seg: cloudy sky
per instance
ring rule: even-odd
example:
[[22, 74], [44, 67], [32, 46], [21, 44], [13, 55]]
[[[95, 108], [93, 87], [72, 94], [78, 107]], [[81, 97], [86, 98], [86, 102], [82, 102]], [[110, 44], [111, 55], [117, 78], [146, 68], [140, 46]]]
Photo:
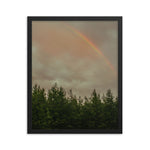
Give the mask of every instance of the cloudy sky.
[[[58, 85], [63, 87], [67, 90], [72, 89], [74, 94], [82, 96], [90, 96], [94, 88], [99, 93], [105, 93], [107, 89], [111, 89], [116, 96], [117, 94], [117, 62], [118, 52], [117, 42], [118, 38], [117, 36], [118, 32], [117, 31], [118, 27], [116, 21], [64, 21], [66, 22], [58, 21], [33, 21], [32, 24], [32, 85], [37, 84], [46, 89], [48, 89], [56, 82]], [[113, 66], [113, 69], [109, 66]]]

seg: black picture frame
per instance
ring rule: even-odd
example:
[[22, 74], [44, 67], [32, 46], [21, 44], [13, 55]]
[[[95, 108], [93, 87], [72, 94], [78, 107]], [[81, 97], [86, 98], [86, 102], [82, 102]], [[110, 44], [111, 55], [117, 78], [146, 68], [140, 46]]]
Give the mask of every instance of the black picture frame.
[[[88, 134], [91, 133], [97, 134], [95, 133], [109, 134], [113, 134], [111, 133], [117, 134], [121, 134], [122, 132], [122, 18], [121, 16], [99, 17], [91, 17], [93, 16], [87, 17], [49, 17], [39, 16], [41, 17], [33, 16], [28, 16], [27, 19], [27, 133], [30, 134], [37, 133], [35, 134], [39, 134], [57, 133], [81, 133], [79, 134], [84, 133]], [[32, 129], [32, 21], [118, 21], [118, 89], [119, 115], [118, 114], [119, 122], [119, 127], [120, 128], [111, 130], [106, 129]]]

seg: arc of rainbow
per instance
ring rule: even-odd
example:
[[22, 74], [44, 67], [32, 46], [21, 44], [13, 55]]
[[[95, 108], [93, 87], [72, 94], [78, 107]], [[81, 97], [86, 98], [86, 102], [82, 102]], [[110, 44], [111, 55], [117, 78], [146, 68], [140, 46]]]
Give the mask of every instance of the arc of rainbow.
[[86, 42], [84, 43], [87, 43], [98, 55], [102, 56], [105, 61], [109, 67], [114, 73], [116, 76], [117, 74], [117, 73], [113, 66], [105, 55], [103, 54], [101, 50], [97, 48], [95, 44], [83, 34], [73, 27], [65, 23], [64, 23], [71, 31], [77, 35], [83, 40]]

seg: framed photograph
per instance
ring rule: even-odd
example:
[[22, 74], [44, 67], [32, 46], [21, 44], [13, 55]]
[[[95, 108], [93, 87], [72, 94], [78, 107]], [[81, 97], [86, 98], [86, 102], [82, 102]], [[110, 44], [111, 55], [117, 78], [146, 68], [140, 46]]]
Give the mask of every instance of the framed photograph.
[[27, 29], [28, 37], [27, 35], [28, 61], [28, 84], [27, 88], [28, 100], [28, 110], [27, 119], [28, 117], [27, 130], [28, 133], [122, 133], [122, 17], [115, 17], [27, 17]]

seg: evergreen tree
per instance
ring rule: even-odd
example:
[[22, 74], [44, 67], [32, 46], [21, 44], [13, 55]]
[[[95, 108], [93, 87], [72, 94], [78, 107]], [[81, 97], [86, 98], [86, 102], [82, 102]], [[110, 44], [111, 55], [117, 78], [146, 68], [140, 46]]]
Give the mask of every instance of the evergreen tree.
[[73, 93], [71, 89], [69, 92], [69, 96], [66, 95], [66, 91], [62, 88], [64, 87], [58, 87], [56, 83], [55, 85], [50, 88], [52, 89], [49, 89], [47, 95], [44, 89], [40, 88], [40, 86], [35, 85], [32, 90], [32, 128], [35, 129], [117, 129], [118, 127], [118, 97], [114, 98], [114, 97], [110, 89], [107, 91], [106, 95], [100, 96], [100, 94], [97, 94], [96, 90], [93, 91], [90, 98], [85, 97], [83, 100], [82, 97], [77, 98]]

